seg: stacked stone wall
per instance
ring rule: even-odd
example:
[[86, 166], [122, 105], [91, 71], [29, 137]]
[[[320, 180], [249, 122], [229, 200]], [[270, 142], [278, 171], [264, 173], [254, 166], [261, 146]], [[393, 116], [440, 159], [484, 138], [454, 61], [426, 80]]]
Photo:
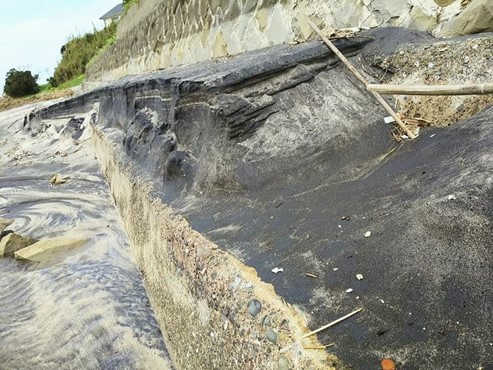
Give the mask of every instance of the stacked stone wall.
[[[299, 42], [313, 38], [313, 32], [307, 23], [313, 21], [327, 33], [346, 28], [369, 28], [381, 26], [396, 26], [431, 32], [437, 35], [451, 35], [493, 30], [493, 3], [489, 0], [401, 0], [202, 0], [141, 0], [138, 6], [131, 8], [119, 25], [116, 43], [88, 67], [87, 76], [89, 81], [108, 81], [135, 74], [237, 54], [278, 44]], [[485, 16], [480, 19], [480, 25], [463, 18], [473, 15], [477, 18], [478, 10]], [[472, 13], [468, 8], [475, 9]]]

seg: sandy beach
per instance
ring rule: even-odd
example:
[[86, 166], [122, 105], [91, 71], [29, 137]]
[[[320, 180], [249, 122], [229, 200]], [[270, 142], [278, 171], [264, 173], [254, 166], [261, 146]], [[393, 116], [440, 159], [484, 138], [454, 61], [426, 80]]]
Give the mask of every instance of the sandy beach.
[[[150, 305], [126, 235], [92, 150], [87, 124], [92, 114], [49, 121], [42, 132], [35, 134], [22, 129], [24, 117], [34, 108], [50, 104], [45, 102], [9, 110], [0, 114], [0, 218], [15, 219], [14, 223], [8, 228], [18, 234], [42, 240], [53, 237], [88, 238], [89, 242], [80, 247], [55, 253], [49, 259], [36, 263], [23, 262], [10, 258], [0, 259], [0, 368], [7, 369], [144, 369], [172, 369], [159, 327]], [[59, 185], [50, 185], [50, 178], [57, 173], [67, 182]]]

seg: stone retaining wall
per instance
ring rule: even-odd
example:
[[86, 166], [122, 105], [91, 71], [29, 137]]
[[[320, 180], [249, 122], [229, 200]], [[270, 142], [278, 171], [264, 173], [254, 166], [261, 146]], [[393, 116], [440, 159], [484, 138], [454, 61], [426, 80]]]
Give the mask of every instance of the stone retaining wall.
[[[277, 44], [304, 41], [314, 36], [307, 22], [311, 19], [328, 33], [340, 28], [369, 28], [381, 26], [396, 26], [431, 32], [437, 35], [452, 35], [493, 30], [493, 3], [489, 0], [410, 0], [404, 1], [384, 0], [228, 0], [141, 0], [138, 6], [131, 8], [119, 25], [116, 43], [88, 67], [87, 74], [88, 81], [110, 81], [129, 75], [236, 54]], [[477, 19], [479, 13], [485, 15]]]

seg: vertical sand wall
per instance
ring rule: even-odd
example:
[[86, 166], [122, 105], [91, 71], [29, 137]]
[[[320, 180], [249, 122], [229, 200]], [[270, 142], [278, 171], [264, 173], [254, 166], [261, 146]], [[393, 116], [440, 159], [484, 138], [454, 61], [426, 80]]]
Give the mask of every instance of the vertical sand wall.
[[149, 181], [137, 176], [130, 163], [123, 160], [121, 146], [113, 140], [111, 130], [102, 130], [93, 126], [93, 139], [97, 155], [130, 239], [153, 308], [164, 335], [167, 348], [174, 363], [178, 369], [326, 369], [341, 368], [338, 360], [324, 351], [305, 350], [305, 346], [321, 346], [315, 336], [302, 340], [303, 334], [309, 331], [304, 316], [277, 296], [272, 286], [261, 281], [253, 268], [248, 267], [192, 229], [184, 218], [176, 215], [155, 195]]

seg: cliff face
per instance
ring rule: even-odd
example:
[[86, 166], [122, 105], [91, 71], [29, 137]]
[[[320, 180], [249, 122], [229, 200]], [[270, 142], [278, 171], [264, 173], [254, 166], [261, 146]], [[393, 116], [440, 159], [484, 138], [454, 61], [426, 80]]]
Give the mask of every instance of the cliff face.
[[90, 81], [105, 81], [117, 79], [130, 74], [134, 74], [231, 55], [274, 45], [308, 40], [314, 35], [307, 21], [312, 20], [330, 34], [334, 29], [355, 28], [371, 28], [381, 26], [395, 26], [430, 32], [438, 36], [448, 36], [493, 30], [493, 4], [488, 0], [459, 1], [429, 0], [409, 0], [405, 1], [383, 0], [279, 0], [210, 0], [206, 1], [188, 0], [141, 0], [140, 4], [130, 9], [119, 25], [117, 42], [104, 54], [89, 67], [87, 75]]

